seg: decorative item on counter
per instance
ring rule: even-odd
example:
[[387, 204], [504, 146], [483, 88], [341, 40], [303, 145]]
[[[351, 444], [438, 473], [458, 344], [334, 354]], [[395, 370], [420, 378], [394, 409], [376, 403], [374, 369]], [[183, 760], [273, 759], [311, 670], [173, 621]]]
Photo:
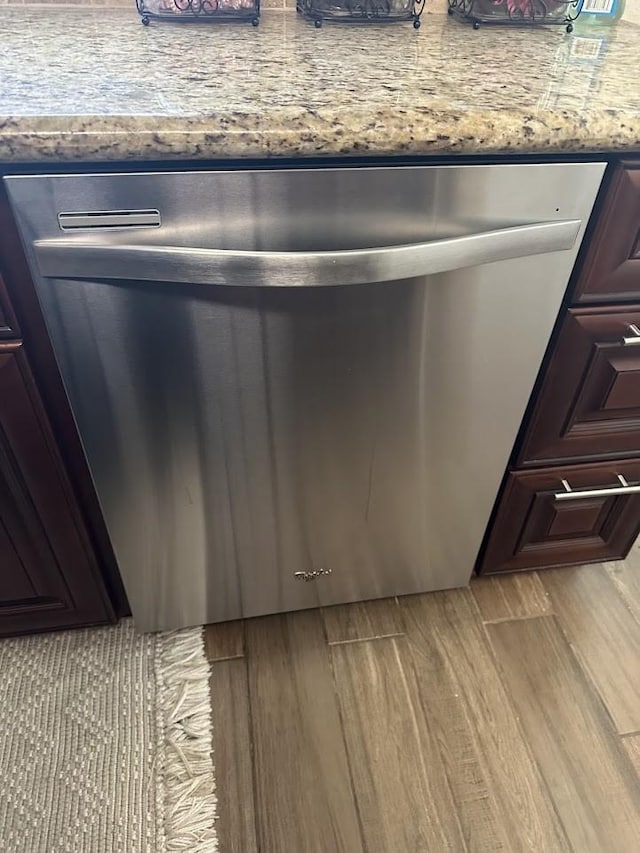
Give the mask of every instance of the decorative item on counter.
[[518, 25], [523, 26], [556, 24], [564, 25], [568, 33], [573, 32], [573, 23], [580, 13], [584, 0], [449, 0], [448, 13], [472, 23], [475, 30], [480, 28], [481, 23], [496, 25]]
[[254, 26], [258, 26], [260, 14], [260, 0], [136, 0], [136, 6], [141, 18], [142, 25], [148, 26], [152, 20], [160, 20], [184, 23], [189, 22], [206, 22], [245, 21], [249, 22]]
[[388, 23], [400, 21], [412, 21], [415, 29], [419, 29], [421, 23], [420, 18], [424, 9], [426, 0], [297, 0], [297, 11], [313, 21], [316, 27], [321, 27], [324, 21], [352, 23]]

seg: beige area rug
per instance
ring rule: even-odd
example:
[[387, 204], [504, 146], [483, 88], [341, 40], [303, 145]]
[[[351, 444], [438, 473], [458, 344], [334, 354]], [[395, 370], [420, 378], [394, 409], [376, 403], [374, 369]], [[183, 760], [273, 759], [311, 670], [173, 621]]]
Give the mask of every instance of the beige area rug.
[[214, 824], [216, 803], [211, 748], [211, 727], [208, 670], [200, 629], [153, 635], [138, 635], [128, 619], [119, 626], [0, 640], [0, 852], [5, 853], [185, 853], [216, 853], [217, 843]]

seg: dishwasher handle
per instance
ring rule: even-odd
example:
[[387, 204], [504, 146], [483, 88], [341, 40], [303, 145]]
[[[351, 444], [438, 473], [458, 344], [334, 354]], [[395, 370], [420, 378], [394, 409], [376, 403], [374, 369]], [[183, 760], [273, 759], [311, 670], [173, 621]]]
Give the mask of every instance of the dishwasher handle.
[[504, 260], [569, 249], [574, 246], [581, 224], [581, 220], [561, 220], [522, 225], [476, 233], [470, 235], [411, 244], [351, 250], [308, 252], [282, 252], [217, 249], [145, 244], [132, 245], [115, 242], [87, 242], [85, 238], [54, 238], [35, 240], [34, 248], [41, 276], [49, 278], [160, 281], [213, 285], [282, 286], [287, 287], [362, 284], [418, 277]]

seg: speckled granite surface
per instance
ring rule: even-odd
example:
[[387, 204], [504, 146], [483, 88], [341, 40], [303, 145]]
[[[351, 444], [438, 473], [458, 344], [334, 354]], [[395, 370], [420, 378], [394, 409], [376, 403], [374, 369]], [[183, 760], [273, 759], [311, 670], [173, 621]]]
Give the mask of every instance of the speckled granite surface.
[[569, 37], [559, 27], [536, 30], [472, 29], [440, 14], [427, 14], [419, 33], [407, 25], [372, 27], [326, 26], [319, 31], [289, 11], [266, 10], [258, 29], [243, 24], [220, 26], [141, 26], [133, 8], [0, 7], [0, 162], [37, 161], [441, 153], [640, 151], [640, 28], [623, 22], [605, 33], [579, 29]]

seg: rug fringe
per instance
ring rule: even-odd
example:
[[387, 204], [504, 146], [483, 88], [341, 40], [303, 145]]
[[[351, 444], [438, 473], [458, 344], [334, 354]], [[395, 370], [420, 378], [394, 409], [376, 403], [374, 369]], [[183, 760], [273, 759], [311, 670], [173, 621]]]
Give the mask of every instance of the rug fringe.
[[215, 825], [217, 801], [211, 753], [212, 735], [211, 708], [209, 690], [209, 666], [206, 659], [201, 628], [160, 634], [158, 650], [159, 705], [164, 733], [165, 751], [162, 772], [164, 779], [164, 828], [167, 853], [217, 853], [218, 845]]

